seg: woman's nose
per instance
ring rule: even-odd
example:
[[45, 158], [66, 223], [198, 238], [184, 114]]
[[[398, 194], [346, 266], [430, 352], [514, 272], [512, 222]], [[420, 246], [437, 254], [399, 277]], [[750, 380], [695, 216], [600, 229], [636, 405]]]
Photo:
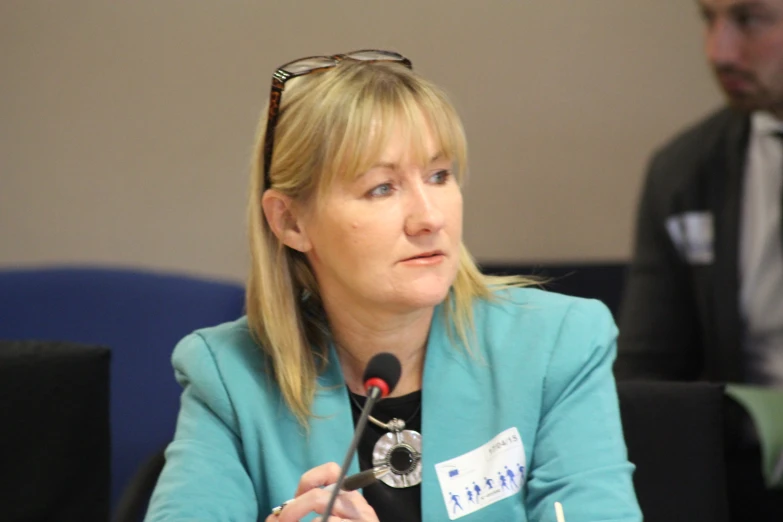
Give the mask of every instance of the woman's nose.
[[431, 186], [422, 183], [414, 186], [409, 192], [408, 211], [406, 221], [406, 233], [410, 235], [416, 235], [424, 233], [431, 233], [440, 230], [444, 225], [444, 215], [440, 207], [436, 191], [441, 187]]

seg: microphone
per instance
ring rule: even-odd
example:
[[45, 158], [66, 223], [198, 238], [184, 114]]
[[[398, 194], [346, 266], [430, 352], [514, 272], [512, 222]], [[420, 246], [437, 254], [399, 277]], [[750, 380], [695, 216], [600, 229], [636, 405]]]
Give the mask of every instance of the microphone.
[[393, 391], [401, 376], [401, 364], [396, 356], [387, 352], [382, 352], [371, 358], [362, 377], [367, 398], [356, 425], [352, 441], [347, 451], [337, 480], [332, 491], [325, 511], [322, 520], [328, 520], [331, 514], [337, 496], [343, 487], [343, 483], [349, 466], [367, 422], [368, 417], [374, 405], [379, 399], [384, 398]]

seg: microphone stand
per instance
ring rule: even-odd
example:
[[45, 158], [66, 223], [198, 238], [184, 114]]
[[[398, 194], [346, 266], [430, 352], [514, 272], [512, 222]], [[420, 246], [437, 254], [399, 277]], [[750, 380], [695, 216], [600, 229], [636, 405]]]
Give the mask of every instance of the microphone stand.
[[346, 453], [344, 460], [340, 469], [340, 473], [334, 488], [331, 493], [328, 503], [323, 516], [322, 520], [326, 521], [330, 516], [337, 496], [342, 488], [347, 472], [361, 436], [365, 428], [370, 412], [381, 395], [381, 389], [377, 386], [373, 386], [368, 389], [367, 399], [365, 403], [355, 429], [353, 439]]

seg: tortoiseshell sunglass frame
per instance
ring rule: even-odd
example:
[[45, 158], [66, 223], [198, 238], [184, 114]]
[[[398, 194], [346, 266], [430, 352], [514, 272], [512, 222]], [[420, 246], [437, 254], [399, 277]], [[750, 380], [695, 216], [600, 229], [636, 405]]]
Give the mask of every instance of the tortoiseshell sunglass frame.
[[[369, 63], [386, 61], [400, 63], [408, 68], [412, 69], [411, 61], [398, 53], [391, 51], [367, 49], [329, 56], [312, 56], [298, 59], [278, 67], [272, 78], [272, 82], [264, 141], [263, 160], [263, 183], [262, 192], [271, 186], [270, 170], [274, 141], [274, 136], [279, 114], [281, 96], [287, 81], [293, 78], [336, 67], [343, 59], [352, 59]], [[321, 60], [321, 65], [299, 68], [293, 67], [311, 61], [315, 62]]]

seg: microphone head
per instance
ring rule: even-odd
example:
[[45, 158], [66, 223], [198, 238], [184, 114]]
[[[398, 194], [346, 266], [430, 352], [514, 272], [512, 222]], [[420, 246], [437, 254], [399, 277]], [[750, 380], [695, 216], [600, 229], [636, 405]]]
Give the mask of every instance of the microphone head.
[[378, 387], [381, 391], [381, 397], [385, 397], [392, 392], [399, 380], [401, 375], [401, 365], [399, 359], [393, 354], [386, 352], [382, 352], [374, 356], [369, 362], [365, 370], [363, 377], [364, 386], [366, 391], [373, 387]]

